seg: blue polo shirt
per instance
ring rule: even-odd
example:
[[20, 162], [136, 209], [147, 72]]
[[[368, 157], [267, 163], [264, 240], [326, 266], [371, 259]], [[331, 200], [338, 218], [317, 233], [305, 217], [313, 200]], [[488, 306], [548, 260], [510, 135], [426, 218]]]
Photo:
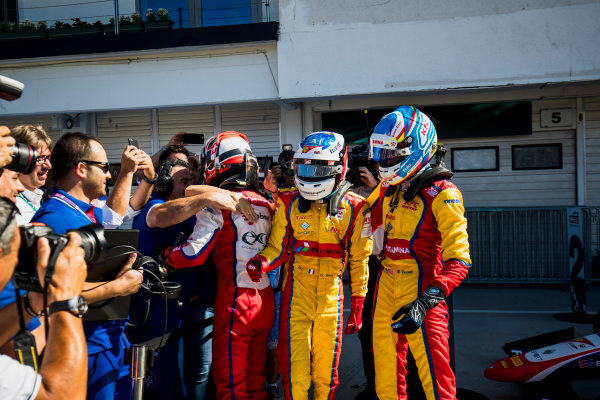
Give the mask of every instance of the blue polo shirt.
[[[54, 190], [53, 195], [59, 194], [65, 198], [52, 197], [43, 204], [31, 220], [31, 222], [40, 222], [52, 227], [57, 234], [64, 234], [70, 229], [77, 229], [93, 222], [88, 215], [84, 214], [92, 207], [92, 205], [77, 199], [62, 190]], [[127, 320], [115, 320], [113, 321], [84, 321], [83, 325], [86, 338], [89, 355], [118, 346], [120, 338], [123, 333]], [[102, 212], [100, 208], [94, 208], [93, 212], [97, 223], [102, 224]]]

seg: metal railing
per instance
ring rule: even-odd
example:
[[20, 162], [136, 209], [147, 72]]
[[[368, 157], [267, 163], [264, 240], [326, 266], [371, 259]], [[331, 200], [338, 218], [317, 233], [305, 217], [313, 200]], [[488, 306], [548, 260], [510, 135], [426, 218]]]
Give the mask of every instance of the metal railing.
[[[494, 209], [475, 209], [467, 210], [468, 229], [472, 266], [466, 280], [470, 282], [567, 282], [570, 278], [569, 255], [569, 244], [567, 236], [567, 207], [559, 208], [516, 208]], [[583, 228], [585, 264], [585, 281], [597, 280], [599, 271], [597, 255], [600, 248], [600, 211], [595, 208], [583, 208]]]

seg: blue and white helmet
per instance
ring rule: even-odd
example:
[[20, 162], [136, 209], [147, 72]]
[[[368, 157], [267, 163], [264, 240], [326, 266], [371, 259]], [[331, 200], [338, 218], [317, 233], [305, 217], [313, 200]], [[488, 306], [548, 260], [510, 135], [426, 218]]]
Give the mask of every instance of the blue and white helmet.
[[295, 183], [302, 197], [310, 201], [324, 199], [336, 190], [341, 180], [345, 177], [347, 169], [347, 152], [343, 135], [331, 132], [314, 132], [303, 139], [295, 153], [292, 165], [295, 175]]
[[412, 106], [400, 106], [394, 111], [384, 116], [376, 126], [370, 138], [369, 158], [379, 164], [379, 177], [383, 180], [388, 181], [390, 185], [397, 185], [409, 179], [426, 165], [434, 155], [437, 147], [437, 136], [436, 131], [429, 117]]

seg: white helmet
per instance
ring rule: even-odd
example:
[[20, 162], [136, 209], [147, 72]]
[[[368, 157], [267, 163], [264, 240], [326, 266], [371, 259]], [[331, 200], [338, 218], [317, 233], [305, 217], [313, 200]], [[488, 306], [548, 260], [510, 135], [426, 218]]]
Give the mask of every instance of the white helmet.
[[331, 132], [314, 132], [303, 139], [294, 155], [293, 164], [296, 186], [304, 199], [314, 201], [324, 199], [333, 193], [339, 186], [340, 181], [345, 177], [347, 169], [347, 153], [344, 139], [342, 135]]

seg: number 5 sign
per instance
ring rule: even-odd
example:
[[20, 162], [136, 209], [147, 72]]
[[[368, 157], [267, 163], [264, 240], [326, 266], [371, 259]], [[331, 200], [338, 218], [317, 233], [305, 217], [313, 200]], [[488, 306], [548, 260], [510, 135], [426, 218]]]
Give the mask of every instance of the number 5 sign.
[[541, 110], [541, 119], [540, 123], [541, 127], [547, 128], [558, 127], [569, 127], [573, 128], [575, 120], [574, 118], [575, 110], [567, 108], [565, 109], [551, 109]]

